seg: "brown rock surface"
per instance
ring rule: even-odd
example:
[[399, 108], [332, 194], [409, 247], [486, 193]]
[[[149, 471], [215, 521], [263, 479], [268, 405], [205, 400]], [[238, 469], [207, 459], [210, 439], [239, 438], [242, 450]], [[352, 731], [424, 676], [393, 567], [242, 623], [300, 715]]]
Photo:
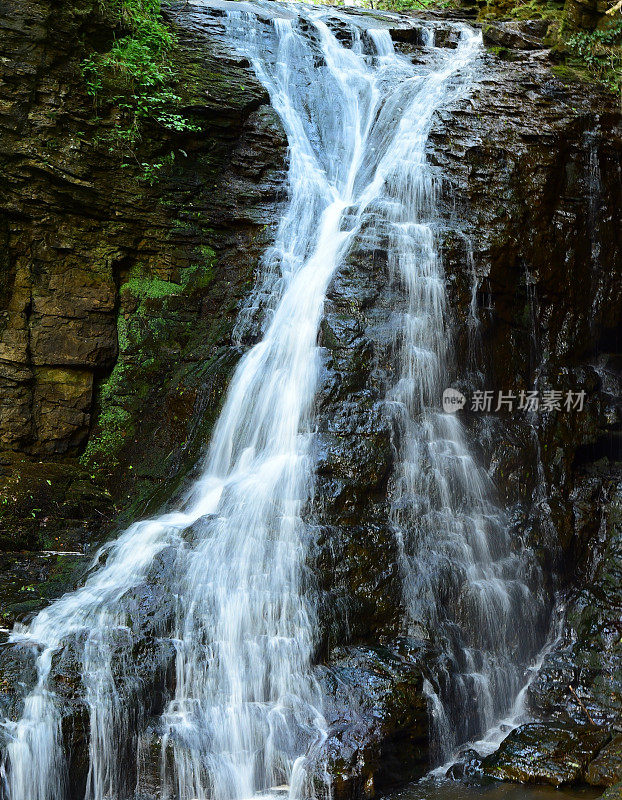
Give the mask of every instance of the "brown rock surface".
[[[174, 54], [183, 111], [194, 119], [200, 130], [178, 134], [150, 123], [132, 157], [113, 141], [118, 109], [103, 96], [96, 112], [80, 71], [81, 58], [111, 41], [114, 32], [94, 1], [55, 3], [39, 0], [0, 6], [0, 167], [3, 177], [0, 218], [0, 490], [28, 499], [35, 472], [50, 481], [52, 463], [61, 461], [74, 471], [78, 486], [94, 483], [112, 494], [106, 517], [94, 514], [93, 525], [107, 527], [112, 510], [136, 503], [143, 509], [165, 474], [169, 479], [190, 467], [206, 436], [200, 420], [212, 419], [236, 355], [229, 342], [238, 303], [252, 282], [255, 265], [270, 236], [278, 188], [283, 178], [284, 142], [278, 121], [266, 104], [266, 95], [247, 66], [223, 54], [216, 27], [208, 40], [200, 29], [180, 28]], [[17, 546], [45, 539], [61, 508], [46, 520], [21, 515], [24, 502], [0, 508], [1, 538]], [[144, 168], [170, 154], [177, 160], [153, 186], [144, 178]], [[17, 459], [29, 464], [18, 487], [13, 470]], [[114, 386], [103, 399], [101, 391], [113, 372]], [[89, 455], [78, 462], [88, 441]], [[117, 480], [117, 470], [126, 473], [122, 483]], [[43, 503], [31, 498], [33, 510]]]

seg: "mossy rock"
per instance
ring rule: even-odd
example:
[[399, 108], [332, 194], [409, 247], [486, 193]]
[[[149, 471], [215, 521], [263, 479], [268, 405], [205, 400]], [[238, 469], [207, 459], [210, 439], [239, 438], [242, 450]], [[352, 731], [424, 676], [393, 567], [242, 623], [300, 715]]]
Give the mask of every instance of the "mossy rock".
[[622, 782], [618, 782], [618, 783], [612, 786], [605, 791], [601, 796], [601, 800], [622, 800]]
[[2, 600], [0, 607], [0, 625], [10, 627], [16, 622], [26, 620], [62, 594], [77, 586], [90, 560], [84, 555], [49, 552], [40, 554], [18, 553], [0, 553], [0, 596]]
[[584, 781], [588, 765], [610, 739], [609, 731], [592, 726], [565, 726], [537, 723], [531, 723], [519, 727], [506, 738], [497, 751], [483, 760], [482, 765], [484, 775], [494, 779], [524, 783], [538, 783], [559, 786], [576, 784]]
[[593, 761], [589, 765], [586, 775], [586, 782], [593, 786], [608, 787], [612, 787], [616, 784], [620, 785], [622, 778], [622, 735], [618, 734], [601, 750]]

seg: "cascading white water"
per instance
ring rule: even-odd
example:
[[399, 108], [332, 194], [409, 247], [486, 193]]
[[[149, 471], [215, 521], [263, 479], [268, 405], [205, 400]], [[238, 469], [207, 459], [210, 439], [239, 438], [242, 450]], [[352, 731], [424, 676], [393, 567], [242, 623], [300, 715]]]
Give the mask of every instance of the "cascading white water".
[[[90, 763], [87, 800], [123, 797], [120, 749], [130, 730], [127, 694], [121, 695], [119, 669], [131, 664], [134, 620], [131, 609], [136, 589], [152, 579], [153, 562], [169, 549], [175, 553], [163, 602], [174, 615], [172, 638], [176, 649], [175, 693], [162, 715], [164, 797], [246, 800], [282, 783], [289, 785], [292, 798], [313, 792], [305, 778], [305, 759], [326, 737], [321, 698], [311, 667], [317, 629], [312, 582], [306, 571], [307, 532], [302, 516], [313, 489], [312, 439], [319, 354], [316, 342], [327, 286], [358, 235], [388, 237], [391, 266], [409, 294], [409, 310], [396, 324], [404, 371], [390, 398], [402, 420], [402, 452], [394, 514], [403, 548], [409, 598], [414, 617], [431, 626], [442, 615], [444, 624], [480, 626], [461, 649], [472, 675], [490, 676], [489, 654], [502, 653], [505, 666], [513, 595], [527, 599], [483, 482], [467, 452], [456, 420], [435, 415], [447, 357], [444, 282], [431, 222], [435, 201], [434, 184], [424, 154], [434, 112], [467, 90], [480, 39], [473, 30], [460, 25], [457, 49], [433, 48], [433, 27], [427, 27], [429, 63], [421, 69], [394, 52], [389, 33], [324, 9], [261, 2], [245, 12], [221, 2], [227, 13], [223, 23], [234, 47], [250, 59], [283, 122], [290, 146], [289, 200], [251, 305], [261, 304], [265, 314], [264, 335], [238, 365], [200, 477], [179, 512], [135, 524], [97, 557], [106, 564], [96, 567], [83, 588], [56, 601], [26, 627], [18, 626], [11, 638], [37, 647], [38, 683], [26, 699], [22, 720], [5, 724], [11, 736], [7, 762], [10, 800], [64, 800], [67, 768], [61, 742], [61, 713], [51, 677], [55, 655], [71, 642], [83, 674], [84, 693], [90, 712]], [[494, 697], [481, 713], [486, 723], [498, 709]], [[335, 19], [348, 34], [345, 44], [332, 29]], [[456, 598], [456, 614], [438, 611]]]
[[[378, 224], [387, 243], [390, 270], [407, 292], [408, 307], [394, 327], [401, 366], [401, 378], [390, 393], [399, 422], [399, 464], [394, 477], [393, 513], [403, 565], [406, 599], [413, 623], [442, 646], [445, 664], [437, 669], [440, 699], [428, 681], [426, 685], [436, 729], [437, 758], [447, 757], [457, 745], [478, 737], [509, 711], [526, 678], [525, 674], [530, 661], [542, 645], [544, 603], [538, 592], [540, 585], [539, 571], [531, 555], [509, 539], [507, 519], [493, 501], [495, 491], [485, 471], [477, 465], [467, 446], [464, 430], [457, 416], [442, 412], [439, 402], [444, 388], [450, 386], [451, 328], [445, 281], [437, 235], [439, 224], [439, 180], [415, 146], [386, 188], [382, 220]], [[476, 312], [472, 301], [467, 324], [472, 323]]]

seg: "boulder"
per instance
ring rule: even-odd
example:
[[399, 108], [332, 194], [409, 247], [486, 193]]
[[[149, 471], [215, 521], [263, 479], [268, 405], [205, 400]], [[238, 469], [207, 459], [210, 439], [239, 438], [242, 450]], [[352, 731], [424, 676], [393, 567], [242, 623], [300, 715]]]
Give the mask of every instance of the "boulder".
[[610, 739], [609, 731], [592, 726], [563, 726], [539, 723], [528, 723], [512, 731], [496, 752], [484, 759], [482, 765], [484, 775], [492, 778], [523, 783], [540, 783], [549, 784], [556, 787], [584, 782], [589, 764]]
[[329, 726], [328, 739], [317, 759], [326, 759], [336, 800], [372, 796], [393, 786], [422, 776], [430, 767], [430, 735], [427, 699], [423, 690], [425, 675], [425, 661], [430, 649], [426, 643], [412, 639], [391, 642], [385, 646], [365, 647], [349, 647], [336, 650], [327, 667], [318, 668], [318, 675], [325, 694], [325, 716]]
[[601, 800], [620, 800], [622, 797], [622, 782], [620, 782], [607, 789], [601, 796]]
[[531, 21], [520, 21], [485, 23], [482, 27], [483, 40], [485, 44], [511, 49], [522, 50], [537, 50], [546, 48], [543, 41], [548, 25], [547, 21], [537, 20]]
[[605, 787], [612, 787], [622, 781], [622, 735], [617, 735], [601, 750], [593, 761], [589, 765], [585, 777], [586, 782], [592, 786]]

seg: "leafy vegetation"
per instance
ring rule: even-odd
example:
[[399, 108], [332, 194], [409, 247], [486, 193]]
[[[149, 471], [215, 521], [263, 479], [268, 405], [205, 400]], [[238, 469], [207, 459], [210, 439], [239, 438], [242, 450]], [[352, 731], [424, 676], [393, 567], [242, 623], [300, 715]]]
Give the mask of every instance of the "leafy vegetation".
[[379, 10], [395, 11], [399, 12], [414, 11], [423, 9], [446, 8], [453, 5], [452, 0], [369, 0], [369, 6]]
[[[562, 0], [487, 0], [486, 5], [481, 8], [478, 16], [480, 20], [488, 19], [505, 20], [529, 20], [542, 19], [549, 23], [544, 43], [551, 47], [558, 63], [552, 69], [562, 79], [596, 81], [615, 93], [622, 91], [622, 16], [619, 8], [615, 6], [604, 14], [601, 6], [601, 21], [595, 30], [581, 29], [582, 19], [569, 17], [570, 4]], [[587, 24], [593, 24], [598, 17], [592, 16]]]
[[[100, 0], [101, 10], [124, 35], [116, 40], [108, 52], [93, 54], [82, 61], [82, 69], [88, 93], [93, 99], [97, 111], [103, 98], [118, 108], [120, 117], [115, 128], [117, 142], [111, 143], [113, 147], [120, 141], [132, 153], [141, 136], [144, 124], [148, 121], [174, 132], [196, 131], [200, 129], [179, 111], [180, 98], [173, 89], [175, 77], [170, 58], [170, 53], [175, 43], [174, 34], [162, 20], [160, 0]], [[142, 165], [152, 168], [145, 170], [145, 180], [153, 183], [166, 162], [159, 165]]]
[[599, 29], [589, 32], [583, 32], [575, 33], [567, 39], [566, 44], [572, 56], [579, 59], [587, 68], [591, 75], [613, 92], [622, 92], [622, 18], [608, 29]]

